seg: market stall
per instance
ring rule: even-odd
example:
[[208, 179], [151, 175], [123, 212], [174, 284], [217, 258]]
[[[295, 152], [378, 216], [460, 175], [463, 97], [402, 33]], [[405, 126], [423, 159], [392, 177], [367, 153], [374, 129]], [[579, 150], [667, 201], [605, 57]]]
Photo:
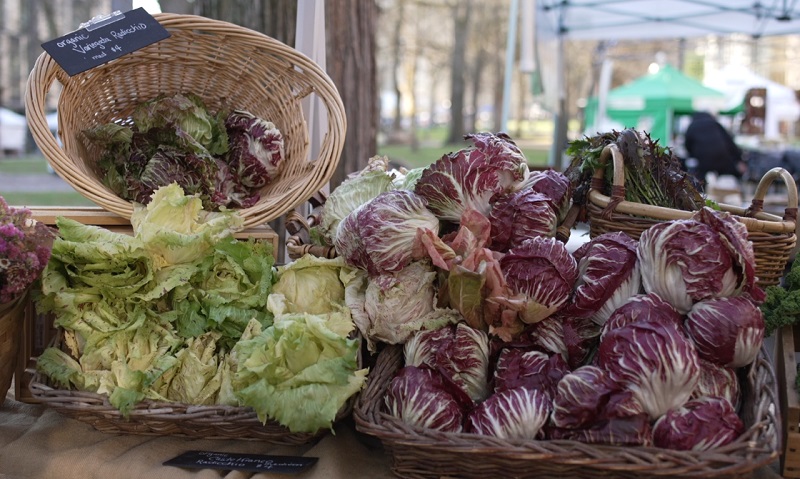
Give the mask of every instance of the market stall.
[[[250, 477], [240, 463], [196, 472], [162, 464], [185, 451], [290, 456], [289, 462], [319, 461], [299, 477], [629, 477], [769, 477], [782, 450], [776, 376], [764, 339], [771, 334], [761, 309], [768, 287], [778, 285], [795, 241], [797, 192], [789, 174], [779, 169], [767, 172], [750, 208], [709, 207], [673, 154], [636, 129], [602, 133], [571, 144], [569, 170], [530, 170], [522, 151], [508, 134], [480, 132], [467, 135], [464, 147], [418, 170], [391, 169], [387, 158], [376, 157], [327, 195], [322, 193], [340, 155], [346, 123], [336, 89], [312, 61], [271, 39], [239, 27], [199, 17], [162, 14], [154, 17], [170, 35], [129, 55], [70, 76], [46, 53], [37, 61], [26, 96], [33, 135], [57, 173], [102, 208], [94, 215], [27, 211], [1, 204], [10, 266], [0, 296], [10, 308], [0, 310], [0, 347], [6, 365], [17, 362], [15, 395], [0, 407], [0, 474], [21, 477]], [[326, 132], [312, 161], [302, 101], [313, 93], [327, 110]], [[790, 192], [784, 217], [763, 213], [762, 193], [774, 181], [783, 181]], [[263, 223], [283, 217], [291, 236], [286, 242], [287, 262], [277, 264], [275, 238]], [[59, 144], [46, 124], [44, 98], [59, 81]], [[572, 250], [567, 245], [578, 220], [589, 222], [588, 237]], [[233, 73], [219, 74], [218, 62], [225, 62]], [[0, 391], [12, 377], [3, 371]]]

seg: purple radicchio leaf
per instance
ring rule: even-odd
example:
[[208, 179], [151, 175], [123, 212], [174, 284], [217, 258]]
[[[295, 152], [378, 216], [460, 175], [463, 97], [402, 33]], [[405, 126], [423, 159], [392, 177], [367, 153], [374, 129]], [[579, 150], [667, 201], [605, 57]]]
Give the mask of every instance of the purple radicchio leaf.
[[634, 397], [643, 407], [652, 419], [656, 419], [670, 409], [679, 406], [689, 399], [695, 388], [699, 379], [699, 360], [694, 345], [675, 324], [667, 322], [638, 321], [610, 331], [602, 338], [597, 355], [597, 365], [607, 371], [610, 377], [634, 393]]
[[555, 237], [557, 225], [557, 218], [548, 197], [530, 189], [526, 189], [501, 195], [494, 201], [490, 215], [492, 241], [491, 246], [493, 250], [503, 252], [521, 245], [525, 240], [536, 236]]
[[741, 392], [737, 375], [734, 369], [719, 366], [713, 363], [706, 361], [700, 358], [700, 376], [697, 386], [690, 399], [695, 399], [708, 396], [713, 396], [723, 398], [729, 401], [736, 410], [740, 404]]
[[589, 362], [594, 356], [600, 341], [600, 326], [589, 318], [584, 318], [564, 316], [558, 314], [563, 317], [562, 324], [562, 329], [563, 339], [566, 350], [567, 361], [570, 367], [574, 369]]
[[461, 432], [465, 412], [471, 409], [472, 405], [468, 397], [456, 386], [437, 371], [426, 367], [406, 366], [398, 371], [390, 384], [385, 397], [385, 402], [388, 413], [412, 426], [448, 432]]
[[615, 310], [640, 291], [641, 279], [639, 264], [637, 257], [637, 242], [623, 232], [601, 234], [582, 245], [573, 253], [578, 265], [578, 278], [575, 285], [573, 299], [564, 312], [573, 316], [590, 317], [597, 323], [602, 325]]
[[712, 397], [705, 397], [689, 401], [684, 404], [669, 411], [656, 422], [653, 428], [653, 440], [655, 446], [669, 449], [703, 451], [714, 449], [728, 444], [736, 439], [744, 430], [744, 425], [734, 410], [729, 401], [722, 398]]
[[411, 262], [418, 230], [427, 229], [437, 234], [439, 227], [439, 221], [426, 207], [426, 201], [409, 190], [391, 190], [377, 196], [348, 215], [339, 223], [334, 243], [336, 250], [350, 266], [363, 269], [384, 288], [390, 287], [395, 283], [387, 273], [397, 272]]
[[548, 395], [540, 391], [520, 387], [495, 393], [470, 412], [465, 421], [465, 431], [469, 432], [506, 439], [533, 440], [540, 436], [541, 429], [546, 423], [551, 411], [551, 402]]
[[601, 329], [601, 338], [609, 331], [622, 327], [634, 322], [641, 321], [670, 322], [680, 327], [683, 323], [683, 317], [677, 312], [673, 306], [663, 300], [657, 295], [653, 293], [641, 294], [633, 296], [615, 311], [610, 316]]
[[755, 360], [763, 343], [765, 328], [763, 314], [753, 301], [743, 296], [710, 299], [696, 303], [686, 316], [685, 326], [688, 333], [694, 342], [699, 356], [720, 366], [734, 368], [746, 366]]
[[554, 314], [565, 305], [570, 296], [578, 274], [577, 263], [564, 244], [553, 238], [534, 237], [523, 242], [521, 246], [513, 249], [500, 260], [500, 265], [510, 290], [515, 296], [511, 298], [494, 297], [490, 299], [511, 308], [516, 308], [522, 321], [529, 324], [538, 322]]
[[607, 404], [611, 395], [620, 390], [620, 386], [607, 375], [605, 371], [595, 366], [585, 365], [565, 375], [558, 384], [554, 398], [553, 407], [552, 421], [555, 426], [561, 428], [576, 429], [589, 426], [596, 421]]
[[258, 189], [264, 186], [275, 178], [283, 165], [284, 153], [284, 140], [281, 133], [274, 124], [257, 117], [247, 111], [235, 110], [226, 118], [225, 125], [229, 138], [229, 149], [226, 157], [226, 161], [239, 183], [248, 188]]
[[555, 396], [557, 384], [569, 371], [569, 367], [561, 355], [556, 354], [551, 356], [539, 351], [516, 348], [505, 348], [500, 353], [494, 372], [494, 392], [496, 393], [521, 387], [546, 392], [549, 398]]
[[640, 238], [637, 252], [641, 267], [642, 281], [645, 292], [653, 292], [672, 305], [682, 314], [686, 314], [696, 302], [715, 297], [725, 297], [746, 294], [758, 303], [764, 299], [764, 292], [755, 285], [753, 245], [747, 239], [747, 228], [729, 214], [705, 208], [688, 220], [676, 220], [658, 224], [643, 232]]
[[490, 202], [494, 196], [514, 190], [519, 183], [526, 179], [528, 172], [527, 162], [519, 147], [505, 134], [477, 133], [464, 137], [473, 142], [473, 146], [445, 155], [425, 169], [415, 186], [415, 192], [428, 201], [429, 208], [441, 219], [456, 222], [460, 220], [465, 209], [475, 209], [488, 217], [491, 207]]
[[489, 392], [488, 382], [489, 368], [489, 341], [486, 333], [471, 327], [462, 322], [455, 325], [450, 325], [434, 330], [424, 330], [416, 333], [403, 345], [406, 365], [430, 367], [439, 371], [456, 384], [472, 399], [476, 401], [485, 399]]
[[572, 190], [572, 186], [568, 178], [564, 173], [551, 169], [531, 171], [528, 178], [520, 188], [523, 189], [530, 187], [533, 191], [543, 194], [550, 199], [551, 206], [556, 214], [558, 223], [562, 223], [571, 205]]

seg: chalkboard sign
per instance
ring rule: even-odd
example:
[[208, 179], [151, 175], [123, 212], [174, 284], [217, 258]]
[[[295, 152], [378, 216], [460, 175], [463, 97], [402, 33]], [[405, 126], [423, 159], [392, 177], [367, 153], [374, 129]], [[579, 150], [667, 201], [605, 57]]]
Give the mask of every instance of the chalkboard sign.
[[171, 36], [164, 27], [151, 15], [141, 7], [124, 13], [117, 12], [102, 19], [92, 21], [83, 28], [42, 44], [45, 51], [71, 76], [103, 64]]
[[291, 456], [282, 456], [251, 454], [241, 454], [205, 451], [188, 451], [163, 463], [162, 465], [199, 469], [234, 470], [253, 472], [298, 473], [305, 471], [317, 462], [319, 458], [313, 457]]

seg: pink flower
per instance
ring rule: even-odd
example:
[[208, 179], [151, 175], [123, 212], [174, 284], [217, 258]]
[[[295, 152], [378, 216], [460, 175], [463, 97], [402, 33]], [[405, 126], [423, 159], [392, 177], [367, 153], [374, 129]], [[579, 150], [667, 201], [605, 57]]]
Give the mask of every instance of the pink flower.
[[26, 209], [9, 207], [5, 200], [0, 196], [0, 304], [4, 304], [14, 300], [28, 288], [39, 276], [49, 260], [54, 236], [53, 231], [45, 225], [31, 219], [30, 211]]

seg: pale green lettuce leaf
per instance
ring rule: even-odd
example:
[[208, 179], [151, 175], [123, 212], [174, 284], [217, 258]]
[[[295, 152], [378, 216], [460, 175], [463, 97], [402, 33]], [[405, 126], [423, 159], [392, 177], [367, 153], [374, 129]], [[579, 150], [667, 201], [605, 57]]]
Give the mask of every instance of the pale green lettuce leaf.
[[142, 241], [146, 250], [152, 255], [157, 269], [172, 265], [197, 261], [210, 253], [217, 242], [243, 228], [243, 217], [233, 210], [211, 212], [203, 210], [201, 198], [194, 196], [187, 196], [181, 187], [173, 183], [156, 190], [147, 206], [135, 204], [131, 219], [135, 237]]

